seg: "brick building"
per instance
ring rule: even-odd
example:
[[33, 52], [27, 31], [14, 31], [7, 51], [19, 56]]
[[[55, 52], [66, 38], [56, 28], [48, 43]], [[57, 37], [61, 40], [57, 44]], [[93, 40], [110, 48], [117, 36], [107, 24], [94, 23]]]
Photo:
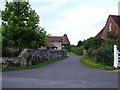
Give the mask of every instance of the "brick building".
[[120, 15], [109, 15], [109, 16], [104, 27], [103, 28], [97, 35], [98, 37], [99, 35], [102, 39], [106, 39], [105, 40], [110, 38], [115, 39], [117, 39], [120, 43]]

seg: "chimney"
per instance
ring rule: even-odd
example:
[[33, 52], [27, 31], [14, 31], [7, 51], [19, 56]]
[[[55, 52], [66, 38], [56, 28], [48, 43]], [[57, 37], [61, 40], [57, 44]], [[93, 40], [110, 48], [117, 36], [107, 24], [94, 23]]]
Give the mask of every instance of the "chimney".
[[120, 0], [118, 3], [118, 15], [120, 15]]

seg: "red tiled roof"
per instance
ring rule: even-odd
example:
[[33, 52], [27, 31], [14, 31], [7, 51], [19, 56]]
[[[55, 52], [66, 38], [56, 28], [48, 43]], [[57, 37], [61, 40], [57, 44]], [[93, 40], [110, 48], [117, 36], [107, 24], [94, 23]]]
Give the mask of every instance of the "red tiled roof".
[[66, 34], [63, 35], [65, 36], [50, 36], [48, 39], [47, 44], [46, 42], [47, 47], [57, 47], [53, 44], [51, 43], [54, 42], [61, 42], [63, 44], [70, 44], [69, 40]]
[[57, 42], [55, 41], [61, 42], [63, 38], [62, 36], [50, 36], [48, 39], [49, 42]]
[[62, 44], [70, 44], [69, 40], [66, 34], [64, 34], [62, 42]]

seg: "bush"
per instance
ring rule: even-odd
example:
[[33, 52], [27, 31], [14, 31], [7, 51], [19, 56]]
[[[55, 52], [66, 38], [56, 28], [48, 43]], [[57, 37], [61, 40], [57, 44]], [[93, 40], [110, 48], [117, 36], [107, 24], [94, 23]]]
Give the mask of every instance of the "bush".
[[63, 49], [67, 50], [69, 53], [71, 51], [71, 47], [68, 43], [68, 45], [63, 45]]
[[113, 56], [114, 58], [113, 53], [113, 46], [118, 43], [117, 42], [116, 40], [105, 40], [107, 41], [103, 43], [101, 48], [99, 48], [96, 54], [97, 62], [102, 63], [105, 65], [112, 66], [113, 64], [114, 59]]
[[98, 52], [98, 49], [94, 49], [90, 48], [87, 50], [89, 56], [96, 57], [96, 53]]
[[104, 41], [104, 40], [97, 36], [98, 37], [92, 37], [86, 40], [83, 44], [83, 45], [86, 50], [90, 48], [96, 49], [99, 48]]
[[79, 53], [78, 51], [79, 55], [83, 55], [83, 53], [84, 47], [82, 46], [78, 48]]
[[101, 63], [105, 65], [112, 66], [113, 64], [114, 59], [113, 61], [114, 58], [112, 57], [114, 57], [113, 54], [113, 47], [114, 45], [118, 45], [118, 44], [117, 40], [113, 39], [109, 39], [105, 41], [99, 38], [100, 37], [94, 37], [96, 38], [91, 38], [84, 42], [86, 43], [83, 44], [85, 49], [87, 50], [88, 54], [89, 57], [93, 57], [97, 59], [96, 62]]
[[99, 49], [97, 55], [96, 54], [97, 62], [102, 63], [105, 65], [112, 66], [113, 64], [113, 59], [114, 55], [113, 57], [113, 52], [112, 48], [108, 47], [103, 47]]
[[83, 55], [83, 51], [84, 47], [83, 46], [79, 47], [73, 46], [75, 47], [71, 47], [71, 52], [75, 53], [77, 55]]

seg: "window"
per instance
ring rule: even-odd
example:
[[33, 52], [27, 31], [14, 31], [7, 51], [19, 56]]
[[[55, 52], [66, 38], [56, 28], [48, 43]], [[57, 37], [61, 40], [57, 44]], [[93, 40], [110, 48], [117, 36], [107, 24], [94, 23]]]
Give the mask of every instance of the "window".
[[112, 30], [112, 22], [110, 20], [109, 25], [109, 32], [113, 31]]

